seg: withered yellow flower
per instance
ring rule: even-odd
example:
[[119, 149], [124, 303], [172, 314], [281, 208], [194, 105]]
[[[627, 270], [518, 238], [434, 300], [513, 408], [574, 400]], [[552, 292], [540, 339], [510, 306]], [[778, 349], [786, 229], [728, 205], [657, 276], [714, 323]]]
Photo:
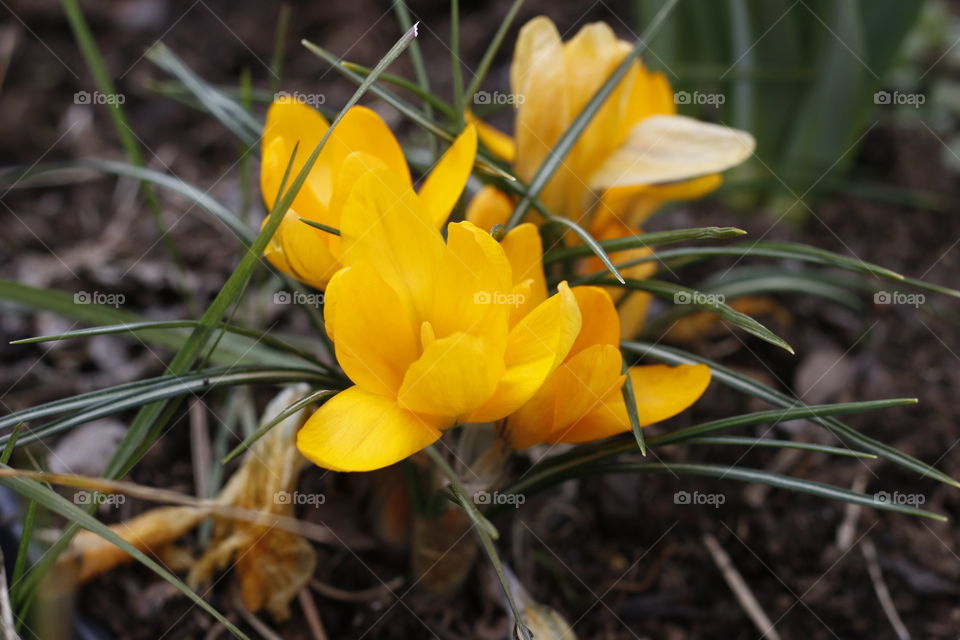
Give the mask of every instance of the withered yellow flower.
[[[508, 418], [505, 424], [505, 435], [512, 446], [521, 448], [540, 443], [582, 443], [625, 432], [631, 429], [622, 392], [626, 377], [619, 348], [620, 320], [609, 295], [602, 288], [581, 286], [572, 289], [582, 315], [581, 329], [563, 364], [551, 374], [529, 402]], [[711, 378], [710, 367], [700, 364], [679, 366], [653, 365], [630, 367], [629, 373], [634, 391], [640, 424], [646, 426], [672, 417], [692, 405], [705, 391]]]
[[[343, 203], [358, 177], [373, 167], [391, 172], [406, 188], [412, 188], [410, 171], [399, 143], [380, 116], [366, 107], [356, 106], [349, 110], [325, 144], [307, 178], [264, 253], [276, 268], [313, 287], [323, 289], [341, 265], [342, 241], [335, 235], [305, 224], [300, 218], [307, 219], [339, 229]], [[300, 143], [289, 175], [295, 176], [302, 168], [310, 154], [329, 129], [329, 124], [322, 114], [307, 105], [285, 96], [274, 102], [268, 112], [262, 144], [261, 189], [267, 208], [272, 208], [295, 146]], [[416, 195], [435, 227], [439, 228], [446, 220], [461, 194], [471, 171], [476, 151], [476, 132], [472, 124], [464, 130], [426, 178]]]
[[460, 423], [495, 421], [506, 417], [525, 404], [566, 357], [581, 328], [581, 314], [575, 298], [565, 283], [548, 299], [542, 271], [540, 238], [535, 225], [516, 226], [500, 243], [469, 221], [449, 224], [445, 243], [438, 229], [434, 213], [397, 173], [383, 167], [367, 170], [356, 181], [340, 212], [340, 260], [344, 266], [330, 281], [325, 294], [325, 319], [340, 365], [355, 385], [334, 396], [310, 418], [298, 436], [299, 451], [319, 466], [342, 471], [366, 471], [393, 464], [439, 439], [442, 430]]

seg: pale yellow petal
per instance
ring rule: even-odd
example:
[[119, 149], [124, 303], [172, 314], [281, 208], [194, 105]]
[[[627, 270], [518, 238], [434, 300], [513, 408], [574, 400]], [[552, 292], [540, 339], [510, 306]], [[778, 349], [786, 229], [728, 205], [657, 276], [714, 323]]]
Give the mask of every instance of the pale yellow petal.
[[391, 465], [421, 450], [436, 441], [441, 435], [439, 429], [449, 425], [434, 417], [419, 415], [399, 408], [394, 398], [373, 394], [355, 386], [341, 392], [321, 406], [307, 421], [298, 434], [297, 447], [304, 456], [318, 466], [338, 471], [369, 471]]
[[472, 171], [477, 149], [477, 131], [474, 125], [468, 124], [464, 130], [441, 158], [427, 177], [419, 192], [420, 197], [437, 227], [441, 227], [446, 221], [461, 195]]
[[479, 406], [489, 400], [504, 372], [504, 362], [501, 354], [484, 339], [464, 333], [456, 333], [446, 337], [434, 340], [425, 348], [421, 357], [409, 367], [398, 396], [400, 406], [412, 411], [450, 417], [458, 422]]
[[755, 141], [749, 133], [681, 116], [658, 115], [644, 119], [631, 129], [624, 144], [615, 152], [590, 176], [589, 183], [592, 188], [600, 189], [630, 185], [666, 183], [689, 179], [726, 170], [743, 162], [754, 152]]

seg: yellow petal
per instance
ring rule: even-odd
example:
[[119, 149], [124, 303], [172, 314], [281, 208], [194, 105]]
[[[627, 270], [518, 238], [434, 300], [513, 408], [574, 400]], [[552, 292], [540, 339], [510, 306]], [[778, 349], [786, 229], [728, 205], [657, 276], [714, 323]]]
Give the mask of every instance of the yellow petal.
[[630, 368], [630, 375], [637, 404], [640, 423], [643, 426], [659, 422], [678, 414], [692, 405], [705, 391], [711, 379], [710, 369], [705, 364], [681, 365], [673, 367], [665, 365], [649, 365]]
[[[263, 197], [268, 210], [273, 206], [284, 174], [295, 148], [297, 152], [291, 168], [287, 186], [303, 167], [307, 159], [329, 128], [327, 121], [318, 111], [302, 103], [284, 98], [274, 102], [268, 110], [262, 143], [261, 188]], [[325, 208], [330, 189], [329, 181], [325, 179], [326, 169], [316, 163], [291, 206], [307, 218], [317, 214]]]
[[469, 221], [486, 231], [490, 231], [496, 224], [506, 224], [514, 207], [513, 203], [508, 196], [493, 186], [487, 185], [482, 188], [471, 200], [467, 208], [465, 218]]
[[503, 358], [485, 339], [464, 333], [456, 333], [447, 337], [436, 339], [425, 348], [422, 356], [409, 367], [398, 396], [400, 406], [411, 411], [449, 417], [458, 421], [490, 398], [504, 372]]
[[561, 39], [554, 24], [547, 17], [539, 16], [526, 23], [519, 33], [510, 72], [511, 89], [518, 102], [515, 129], [515, 136], [517, 151], [515, 170], [521, 179], [529, 180], [567, 127], [570, 119], [565, 83], [566, 69]]
[[382, 159], [368, 153], [360, 151], [349, 153], [343, 160], [337, 171], [335, 187], [332, 194], [328, 209], [329, 225], [339, 229], [343, 206], [350, 194], [358, 179], [367, 172], [373, 169], [389, 169]]
[[338, 362], [349, 378], [360, 387], [368, 391], [385, 395], [397, 395], [407, 368], [419, 356], [420, 326], [413, 318], [412, 311], [397, 294], [369, 265], [361, 264], [339, 271], [331, 282], [325, 295], [325, 321], [335, 339], [335, 349]]
[[557, 371], [557, 406], [554, 430], [543, 440], [551, 442], [577, 443], [591, 441], [629, 430], [630, 426], [624, 407], [622, 389], [626, 376], [622, 374], [622, 357], [618, 348], [609, 344], [596, 344], [585, 349], [565, 362]]
[[399, 408], [393, 398], [370, 393], [357, 387], [352, 387], [341, 392], [325, 403], [307, 421], [298, 434], [297, 447], [304, 456], [319, 466], [338, 471], [367, 471], [381, 468], [399, 461], [435, 442], [441, 435], [439, 429], [447, 425], [437, 418], [419, 415]]
[[615, 152], [590, 176], [589, 183], [592, 188], [599, 189], [629, 185], [674, 182], [723, 171], [743, 162], [753, 153], [755, 142], [751, 134], [726, 127], [702, 122], [683, 116], [658, 115], [644, 119], [631, 129], [624, 144]]
[[559, 292], [542, 303], [512, 328], [508, 337], [505, 357], [506, 371], [491, 399], [471, 415], [469, 421], [480, 422], [498, 420], [512, 413], [529, 400], [567, 355], [581, 327], [581, 318], [576, 299], [566, 283], [562, 282], [558, 288]]
[[468, 122], [474, 124], [476, 127], [479, 140], [497, 157], [509, 163], [514, 161], [516, 153], [515, 145], [512, 137], [492, 126], [477, 118], [472, 112], [468, 110], [465, 115]]
[[515, 286], [530, 280], [529, 298], [525, 298], [519, 308], [521, 317], [533, 309], [546, 299], [547, 290], [542, 260], [542, 241], [536, 226], [530, 223], [524, 223], [516, 227], [506, 234], [501, 243], [512, 268], [512, 279]]
[[358, 178], [343, 208], [341, 216], [341, 260], [346, 266], [365, 262], [371, 265], [399, 296], [416, 310], [419, 320], [427, 319], [433, 303], [433, 296], [438, 266], [444, 251], [444, 245], [439, 232], [424, 208], [420, 198], [391, 171], [382, 169], [372, 169]]
[[298, 280], [318, 289], [323, 289], [340, 265], [331, 248], [331, 234], [309, 226], [300, 220], [299, 212], [289, 209], [284, 216], [264, 254], [275, 267]]
[[571, 289], [576, 298], [582, 317], [582, 327], [574, 344], [570, 351], [571, 357], [590, 346], [597, 345], [618, 345], [620, 338], [620, 321], [615, 307], [609, 294], [604, 290], [598, 287], [588, 286], [578, 286]]
[[447, 219], [460, 197], [470, 175], [475, 159], [477, 147], [477, 131], [473, 124], [468, 124], [464, 130], [441, 158], [427, 177], [419, 192], [420, 197], [437, 226], [441, 227]]
[[449, 224], [447, 246], [441, 259], [435, 281], [433, 306], [430, 321], [437, 336], [442, 337], [458, 332], [487, 337], [491, 347], [502, 354], [507, 334], [510, 313], [517, 301], [509, 296], [512, 292], [511, 268], [502, 246], [487, 233], [469, 222]]
[[[321, 153], [322, 158], [318, 158], [318, 163], [330, 167], [332, 172], [336, 173], [347, 156], [355, 152], [362, 152], [379, 158], [388, 169], [397, 176], [404, 185], [411, 186], [409, 169], [400, 144], [381, 117], [371, 109], [361, 106], [354, 106], [348, 111], [334, 130]], [[307, 149], [308, 154], [313, 149]]]
[[711, 174], [681, 182], [658, 185], [634, 185], [605, 189], [591, 223], [591, 230], [604, 227], [617, 221], [634, 228], [639, 227], [664, 204], [671, 201], [688, 200], [699, 198], [713, 191], [722, 184], [722, 174]]

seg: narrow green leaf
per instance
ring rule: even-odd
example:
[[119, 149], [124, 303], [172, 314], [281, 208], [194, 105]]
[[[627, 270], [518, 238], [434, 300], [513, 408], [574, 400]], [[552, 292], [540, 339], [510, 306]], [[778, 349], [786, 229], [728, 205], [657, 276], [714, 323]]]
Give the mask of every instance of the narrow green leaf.
[[847, 457], [870, 459], [877, 459], [877, 455], [852, 450], [848, 448], [837, 447], [807, 442], [768, 438], [758, 438], [731, 436], [706, 436], [686, 439], [684, 444], [696, 444], [752, 447], [783, 448], [822, 453]]
[[[711, 368], [713, 379], [729, 387], [761, 399], [775, 406], [791, 408], [803, 405], [801, 401], [774, 390], [713, 361], [674, 348], [639, 342], [623, 342], [622, 348], [637, 354], [651, 357], [668, 364], [705, 364]], [[960, 482], [929, 465], [907, 454], [856, 431], [835, 418], [829, 417], [817, 417], [812, 420], [843, 440], [854, 443], [860, 448], [882, 458], [948, 485], [960, 488]]]
[[[455, 119], [455, 114], [454, 109], [440, 98], [427, 90], [405, 78], [390, 74], [383, 74], [379, 77], [381, 82], [392, 85], [405, 90], [413, 94], [450, 119]], [[372, 69], [356, 63], [346, 61], [341, 63], [346, 68], [356, 73], [362, 77], [366, 77]]]
[[642, 455], [646, 456], [646, 448], [645, 439], [642, 428], [640, 424], [636, 400], [632, 380], [629, 374], [629, 366], [624, 362], [623, 371], [626, 375], [624, 383], [622, 387], [622, 393], [625, 404], [630, 426], [638, 447]]
[[791, 346], [759, 322], [747, 315], [735, 310], [710, 294], [706, 294], [680, 285], [659, 280], [651, 279], [637, 280], [629, 278], [624, 285], [629, 288], [648, 292], [663, 298], [670, 299], [676, 304], [686, 304], [696, 308], [716, 315], [725, 321], [773, 345], [781, 348], [794, 355], [794, 351]]
[[493, 60], [500, 48], [508, 30], [511, 26], [525, 0], [514, 0], [497, 29], [487, 48], [465, 93], [465, 101], [471, 102], [482, 84], [492, 64]]
[[626, 283], [600, 244], [585, 230], [576, 223], [567, 218], [550, 216], [544, 224], [551, 224], [565, 227], [571, 230], [578, 235], [585, 244], [588, 249], [594, 253], [621, 284]]
[[236, 447], [222, 459], [221, 464], [225, 465], [248, 449], [275, 426], [304, 408], [331, 397], [339, 392], [339, 390], [318, 390], [307, 395], [283, 410], [272, 420], [260, 426], [256, 431], [246, 438]]
[[335, 228], [315, 221], [300, 217], [299, 220], [305, 224], [318, 229], [337, 236], [340, 236], [341, 234], [340, 230]]
[[948, 518], [943, 515], [910, 506], [876, 499], [872, 496], [816, 481], [798, 478], [770, 472], [754, 469], [711, 464], [691, 463], [669, 463], [655, 462], [639, 463], [623, 462], [605, 465], [601, 467], [585, 467], [580, 469], [578, 475], [595, 474], [640, 473], [668, 473], [676, 475], [692, 475], [734, 480], [749, 483], [766, 485], [787, 490], [810, 494], [822, 498], [841, 501], [868, 507], [946, 522]]
[[0, 483], [24, 497], [58, 514], [77, 526], [88, 530], [121, 549], [169, 583], [221, 623], [238, 638], [249, 640], [247, 636], [228, 619], [220, 613], [179, 579], [147, 555], [129, 543], [105, 525], [52, 490], [35, 481], [17, 478], [2, 478]]
[[[653, 232], [598, 242], [599, 246], [606, 252], [613, 253], [630, 249], [641, 248], [648, 248], [684, 242], [713, 239], [722, 239], [740, 236], [746, 234], [744, 230], [733, 227], [705, 227], [697, 228]], [[587, 256], [595, 252], [589, 247], [580, 245], [548, 251], [544, 257], [544, 264], [552, 263]], [[658, 260], [657, 254], [649, 259]]]

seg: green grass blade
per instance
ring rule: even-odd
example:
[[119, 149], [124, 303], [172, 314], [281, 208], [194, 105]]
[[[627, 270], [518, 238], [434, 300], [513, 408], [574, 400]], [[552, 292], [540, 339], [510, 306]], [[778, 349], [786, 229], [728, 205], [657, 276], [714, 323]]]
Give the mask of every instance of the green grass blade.
[[646, 48], [647, 44], [655, 35], [679, 0], [667, 0], [663, 6], [644, 31], [631, 51], [598, 89], [562, 135], [529, 182], [527, 195], [523, 196], [516, 206], [506, 225], [508, 230], [518, 225], [531, 205], [531, 198], [538, 196], [597, 113], [627, 73], [632, 65]]
[[877, 459], [877, 455], [856, 451], [846, 448], [824, 445], [816, 443], [768, 438], [756, 438], [732, 436], [707, 436], [687, 439], [684, 444], [697, 444], [731, 446], [779, 448], [792, 449], [848, 457], [868, 459]]
[[734, 480], [754, 484], [762, 484], [782, 489], [810, 494], [818, 497], [909, 515], [922, 517], [944, 522], [949, 520], [945, 516], [922, 509], [886, 501], [876, 500], [873, 496], [856, 492], [843, 488], [815, 481], [754, 469], [711, 464], [691, 463], [663, 463], [659, 462], [637, 463], [624, 462], [611, 464], [600, 467], [587, 467], [582, 469], [583, 474], [634, 473], [667, 473], [677, 475], [692, 475]]
[[[385, 73], [380, 76], [380, 82], [408, 91], [445, 116], [452, 120], [456, 117], [454, 109], [440, 98], [417, 84], [403, 77]], [[371, 69], [359, 64], [345, 61], [340, 64], [346, 68], [362, 77], [369, 75]], [[428, 117], [431, 117], [430, 113], [425, 111]]]
[[179, 579], [147, 555], [126, 541], [108, 527], [52, 490], [35, 481], [17, 478], [0, 478], [0, 483], [28, 499], [63, 517], [72, 523], [90, 531], [123, 550], [186, 596], [198, 606], [216, 619], [238, 638], [249, 640], [247, 636], [229, 620], [214, 608]]
[[551, 217], [547, 218], [546, 223], [565, 227], [571, 230], [580, 237], [584, 243], [586, 248], [599, 258], [601, 261], [619, 282], [621, 284], [626, 283], [603, 248], [587, 231], [571, 220], [563, 217]]
[[[761, 399], [775, 406], [791, 408], [803, 405], [801, 401], [759, 383], [713, 361], [674, 348], [638, 342], [624, 342], [621, 348], [640, 355], [645, 355], [669, 364], [705, 364], [711, 368], [713, 379], [729, 387]], [[829, 417], [814, 417], [812, 421], [822, 426], [843, 440], [856, 444], [859, 448], [930, 478], [960, 489], [960, 482], [929, 465], [907, 454], [856, 431], [835, 418]]]
[[324, 231], [333, 235], [340, 236], [341, 234], [340, 230], [330, 226], [311, 220], [302, 217], [298, 219], [305, 224], [314, 228]]
[[[653, 232], [598, 242], [599, 246], [606, 252], [611, 253], [638, 248], [649, 248], [683, 242], [716, 239], [725, 239], [744, 235], [747, 231], [734, 227], [704, 227], [696, 228]], [[594, 251], [588, 246], [573, 246], [550, 251], [546, 253], [543, 260], [545, 264], [588, 256]], [[652, 256], [650, 260], [657, 260], [657, 256]]]
[[146, 53], [147, 59], [177, 78], [191, 93], [205, 109], [246, 144], [254, 147], [259, 141], [262, 125], [239, 104], [197, 76], [186, 64], [161, 42], [156, 42]]
[[[631, 289], [645, 291], [666, 299], [672, 300], [676, 304], [686, 304], [690, 306], [716, 315], [726, 322], [792, 354], [795, 352], [790, 345], [763, 325], [751, 317], [735, 310], [723, 302], [715, 301], [707, 294], [676, 284], [654, 279], [637, 280], [633, 279], [628, 279], [625, 286]], [[599, 284], [616, 284], [611, 282], [604, 283]]]
[[465, 102], [471, 102], [482, 84], [503, 41], [525, 0], [514, 0], [507, 13], [502, 20], [481, 59], [473, 78], [465, 92]]
[[459, 0], [450, 0], [450, 15], [451, 31], [450, 42], [451, 66], [451, 79], [453, 87], [453, 102], [458, 126], [462, 123], [464, 115], [464, 89], [460, 56], [460, 21]]
[[[775, 425], [789, 420], [823, 418], [829, 416], [846, 415], [915, 404], [917, 400], [910, 398], [809, 406], [770, 410], [723, 418], [648, 438], [647, 445], [651, 447], [682, 443], [689, 439], [733, 428], [766, 424]], [[534, 487], [543, 487], [561, 481], [572, 469], [618, 455], [632, 452], [637, 448], [632, 435], [625, 434], [603, 441], [579, 445], [570, 451], [547, 459], [535, 465], [519, 480], [503, 491], [510, 493], [523, 493]]]
[[626, 376], [622, 389], [622, 393], [633, 436], [642, 455], [646, 456], [646, 448], [645, 437], [639, 421], [638, 409], [634, 390], [632, 380], [629, 374], [629, 367], [625, 362], [623, 369]]
[[253, 433], [245, 439], [222, 459], [221, 464], [225, 465], [239, 455], [243, 453], [272, 428], [304, 408], [320, 401], [331, 397], [339, 392], [338, 390], [318, 390], [307, 395], [280, 412], [274, 419], [262, 425]]

